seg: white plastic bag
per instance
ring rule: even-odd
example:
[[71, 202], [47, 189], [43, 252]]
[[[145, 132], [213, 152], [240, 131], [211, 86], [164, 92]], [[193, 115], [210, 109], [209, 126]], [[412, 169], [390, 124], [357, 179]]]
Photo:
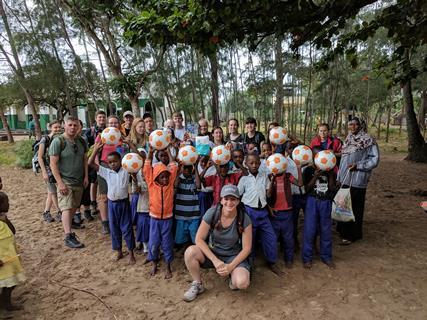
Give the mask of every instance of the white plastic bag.
[[[350, 180], [350, 186], [345, 188], [341, 187], [334, 198], [332, 206], [331, 219], [338, 221], [343, 222], [356, 221], [352, 210], [351, 193], [350, 195], [351, 179]], [[342, 180], [345, 181], [346, 177]], [[347, 176], [349, 172], [345, 175]]]

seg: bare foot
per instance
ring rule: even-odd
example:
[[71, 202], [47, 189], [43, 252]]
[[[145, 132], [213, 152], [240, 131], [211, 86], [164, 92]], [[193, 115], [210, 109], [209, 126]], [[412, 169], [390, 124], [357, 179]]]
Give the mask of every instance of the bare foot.
[[157, 272], [158, 268], [157, 263], [156, 261], [153, 261], [153, 266], [151, 271], [150, 272], [150, 276], [154, 276]]
[[276, 264], [268, 263], [268, 267], [270, 270], [271, 271], [278, 276], [283, 276], [284, 274], [285, 273], [281, 270], [279, 268]]
[[143, 265], [150, 263], [151, 262], [148, 258], [144, 260], [146, 261], [143, 262]]
[[335, 269], [336, 267], [335, 263], [332, 261], [322, 261], [323, 263], [327, 265], [330, 269]]
[[118, 261], [124, 257], [123, 253], [120, 249], [119, 251], [118, 249], [117, 254], [113, 259], [113, 261]]
[[304, 268], [307, 269], [311, 269], [312, 267], [312, 263], [310, 262], [305, 262], [303, 265]]
[[172, 273], [171, 268], [169, 263], [166, 268], [165, 277], [163, 278], [168, 279], [172, 278]]
[[136, 263], [135, 257], [133, 253], [134, 252], [130, 252], [128, 262], [129, 265], [132, 265]]

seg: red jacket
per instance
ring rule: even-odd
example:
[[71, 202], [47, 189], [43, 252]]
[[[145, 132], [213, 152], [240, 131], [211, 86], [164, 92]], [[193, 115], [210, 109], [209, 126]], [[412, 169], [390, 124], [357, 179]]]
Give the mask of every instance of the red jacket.
[[[327, 141], [327, 148], [325, 148], [331, 150], [335, 153], [341, 153], [342, 143], [340, 139], [336, 137], [332, 137], [328, 136]], [[319, 136], [317, 134], [312, 140], [310, 146], [310, 148], [319, 147], [321, 147], [321, 140]]]
[[[172, 218], [174, 201], [174, 183], [177, 175], [178, 167], [175, 162], [171, 162], [167, 167], [163, 163], [159, 163], [152, 167], [151, 162], [152, 161], [146, 160], [143, 169], [144, 176], [148, 186], [149, 196], [149, 215], [157, 219], [165, 219]], [[169, 184], [166, 186], [160, 186], [155, 180], [164, 171], [170, 171]]]

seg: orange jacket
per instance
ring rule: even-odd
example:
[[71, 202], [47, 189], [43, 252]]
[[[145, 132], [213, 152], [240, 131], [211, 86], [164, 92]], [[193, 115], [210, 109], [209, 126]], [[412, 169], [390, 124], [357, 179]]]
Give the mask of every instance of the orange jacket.
[[[177, 175], [178, 167], [175, 161], [166, 166], [162, 163], [157, 163], [153, 168], [150, 160], [146, 160], [143, 169], [144, 176], [148, 186], [150, 204], [149, 205], [150, 210], [149, 215], [157, 219], [165, 219], [172, 218], [173, 214], [174, 198], [174, 183]], [[170, 171], [169, 185], [165, 186], [159, 185], [155, 180], [163, 171]]]

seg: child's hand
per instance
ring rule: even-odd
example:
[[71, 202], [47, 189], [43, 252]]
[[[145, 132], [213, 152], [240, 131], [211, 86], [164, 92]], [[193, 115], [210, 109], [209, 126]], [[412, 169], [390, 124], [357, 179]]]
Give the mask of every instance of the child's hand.
[[316, 178], [320, 176], [322, 173], [322, 171], [318, 169], [316, 169], [314, 175]]
[[353, 163], [355, 164], [350, 164], [348, 167], [349, 170], [352, 171], [356, 170], [357, 168], [357, 164]]
[[101, 149], [103, 147], [104, 143], [101, 142], [103, 141], [97, 141], [99, 142], [95, 142], [93, 150], [94, 154], [95, 153]]

